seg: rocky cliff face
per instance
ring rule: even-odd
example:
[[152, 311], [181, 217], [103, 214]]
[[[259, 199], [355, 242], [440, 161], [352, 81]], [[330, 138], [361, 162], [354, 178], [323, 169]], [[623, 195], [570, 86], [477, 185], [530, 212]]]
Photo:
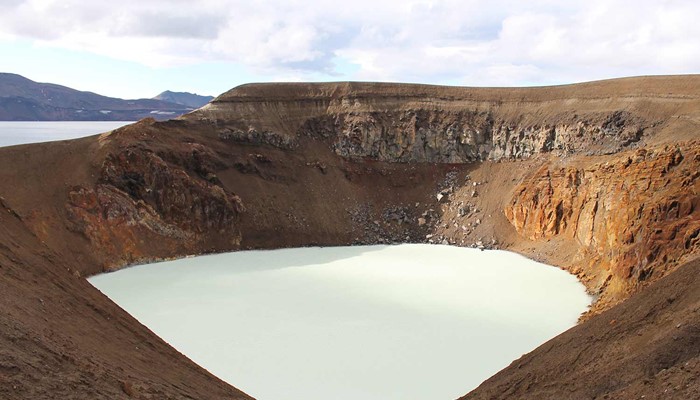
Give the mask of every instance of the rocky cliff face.
[[569, 117], [569, 121], [561, 122], [567, 117], [559, 116], [531, 125], [496, 118], [493, 111], [458, 111], [450, 112], [426, 109], [414, 109], [400, 112], [392, 111], [359, 112], [327, 115], [307, 120], [300, 129], [301, 134], [331, 139], [336, 154], [349, 159], [371, 159], [389, 162], [468, 163], [491, 160], [528, 158], [537, 154], [553, 152], [560, 154], [584, 153], [595, 154], [616, 152], [640, 140], [644, 131], [645, 123], [623, 111], [617, 111], [607, 114]]
[[[71, 228], [86, 237], [109, 268], [115, 268], [141, 260], [171, 255], [154, 253], [153, 241], [157, 241], [172, 253], [200, 252], [223, 240], [230, 249], [240, 245], [241, 236], [239, 224], [240, 216], [244, 209], [240, 198], [222, 187], [216, 172], [224, 167], [224, 163], [207, 147], [194, 143], [183, 143], [176, 147], [157, 152], [145, 145], [133, 144], [109, 153], [102, 163], [96, 184], [90, 187], [76, 186], [71, 189], [66, 207]], [[142, 121], [140, 125], [151, 125], [154, 121]]]
[[579, 247], [577, 257], [568, 267], [585, 281], [591, 289], [602, 296], [597, 308], [603, 308], [626, 297], [644, 284], [665, 275], [691, 254], [696, 254], [700, 245], [700, 153], [699, 142], [687, 142], [626, 152], [604, 161], [597, 160], [585, 166], [546, 164], [528, 176], [516, 189], [513, 197], [505, 208], [505, 215], [519, 233], [533, 240], [547, 240], [559, 236], [572, 239]]

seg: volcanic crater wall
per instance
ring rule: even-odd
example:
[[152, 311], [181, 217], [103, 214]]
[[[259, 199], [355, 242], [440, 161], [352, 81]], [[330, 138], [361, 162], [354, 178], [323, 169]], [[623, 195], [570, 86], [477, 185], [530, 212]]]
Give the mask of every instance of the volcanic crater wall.
[[[644, 79], [613, 81], [602, 88], [596, 83], [564, 87], [503, 90], [357, 83], [246, 85], [224, 94], [205, 107], [174, 121], [160, 122], [146, 120], [101, 136], [97, 142], [85, 142], [92, 154], [90, 177], [60, 190], [66, 198], [61, 216], [39, 209], [22, 209], [34, 231], [48, 242], [64, 233], [77, 234], [87, 242], [95, 266], [111, 269], [138, 262], [206, 252], [265, 247], [416, 241], [513, 248], [575, 272], [600, 299], [598, 308], [605, 308], [667, 273], [698, 250], [698, 111], [700, 87], [681, 86], [671, 77], [661, 85]], [[556, 238], [569, 259], [542, 252]], [[62, 220], [65, 232], [51, 232], [43, 220]], [[674, 135], [673, 145], [666, 143], [670, 131]], [[669, 97], [665, 88], [678, 90]], [[76, 245], [63, 251], [76, 252]]]
[[[564, 241], [574, 257], [566, 261], [552, 257], [548, 260], [578, 274], [592, 292], [600, 295], [599, 309], [610, 306], [648, 282], [658, 279], [698, 250], [698, 155], [697, 128], [696, 119], [699, 90], [669, 78], [664, 85], [645, 85], [654, 78], [613, 81], [603, 91], [599, 83], [563, 87], [514, 90], [447, 88], [361, 84], [292, 84], [280, 86], [254, 85], [239, 87], [223, 95], [204, 108], [184, 118], [214, 126], [222, 140], [244, 145], [266, 145], [302, 153], [305, 139], [322, 142], [345, 162], [368, 163], [434, 164], [480, 166], [486, 163], [511, 163], [513, 169], [527, 168], [511, 174], [522, 182], [458, 182], [448, 189], [434, 187], [439, 203], [412, 214], [411, 223], [422, 226], [436, 210], [443, 214], [459, 202], [459, 208], [479, 211], [477, 192], [496, 191], [512, 194], [495, 211], [492, 203], [480, 205], [504, 215], [520, 236], [539, 244], [555, 239]], [[456, 219], [437, 218], [425, 238], [437, 237], [448, 243], [465, 244], [464, 236], [472, 235], [466, 243], [484, 243], [475, 225], [491, 223], [485, 215], [466, 225]], [[494, 227], [491, 234], [491, 243], [502, 243], [509, 232]], [[673, 145], [664, 145], [668, 131], [673, 131], [676, 139]], [[476, 190], [460, 191], [460, 185], [485, 184]], [[461, 226], [461, 230], [446, 232], [448, 225]]]
[[[512, 248], [529, 253], [516, 243], [531, 241], [531, 256], [552, 239], [560, 240], [572, 258], [564, 259], [545, 254], [538, 257], [576, 273], [599, 298], [598, 310], [610, 306], [645, 284], [663, 276], [698, 249], [698, 142], [693, 140], [695, 128], [675, 129], [673, 114], [690, 116], [700, 90], [688, 87], [670, 101], [662, 94], [635, 94], [636, 88], [623, 82], [604, 93], [584, 85], [571, 88], [538, 88], [514, 91], [374, 84], [291, 84], [242, 86], [222, 95], [207, 106], [174, 122], [145, 121], [102, 137], [98, 180], [93, 187], [77, 186], [71, 190], [67, 207], [71, 228], [87, 238], [108, 269], [148, 259], [228, 249], [317, 244], [337, 244], [418, 241]], [[501, 166], [500, 178], [483, 174], [478, 182], [468, 177], [495, 163]], [[668, 145], [659, 140], [669, 128], [691, 139]]]
[[335, 153], [348, 159], [370, 159], [392, 162], [469, 163], [491, 160], [527, 158], [540, 153], [555, 152], [559, 154], [613, 152], [640, 140], [644, 130], [641, 123], [633, 120], [628, 113], [620, 111], [605, 115], [592, 115], [584, 119], [572, 119], [567, 122], [545, 122], [541, 125], [525, 125], [511, 121], [498, 120], [489, 112], [472, 112], [468, 111], [448, 112], [437, 110], [417, 110], [335, 114], [308, 120], [301, 129], [302, 134], [332, 139]]
[[[564, 113], [529, 123], [521, 116], [508, 120], [498, 116], [498, 106], [485, 110], [466, 109], [450, 111], [437, 108], [412, 108], [395, 110], [330, 112], [302, 119], [303, 122], [280, 121], [284, 128], [275, 128], [258, 119], [242, 119], [238, 116], [226, 121], [216, 109], [223, 106], [214, 103], [210, 108], [198, 111], [193, 115], [212, 120], [220, 128], [219, 137], [238, 143], [265, 144], [286, 149], [298, 147], [298, 136], [308, 136], [328, 141], [337, 155], [352, 160], [372, 159], [377, 161], [409, 163], [440, 163], [457, 164], [527, 158], [542, 153], [554, 152], [560, 155], [583, 153], [588, 155], [615, 153], [641, 140], [644, 130], [652, 124], [624, 110], [593, 112], [583, 115]], [[264, 115], [270, 112], [263, 107], [258, 115]], [[277, 105], [276, 110], [285, 108]]]
[[[223, 188], [215, 172], [226, 167], [209, 148], [195, 143], [186, 143], [175, 149], [162, 150], [157, 152], [147, 146], [133, 144], [108, 155], [101, 164], [97, 183], [92, 187], [75, 186], [71, 189], [66, 207], [70, 228], [86, 237], [97, 253], [107, 260], [106, 266], [111, 269], [154, 258], [168, 257], [181, 252], [202, 252], [223, 241], [225, 246], [233, 248], [240, 244], [241, 236], [238, 222], [244, 209], [240, 198]], [[165, 245], [166, 249], [154, 254], [152, 241], [159, 241], [161, 250]]]
[[[71, 326], [70, 335], [93, 337], [96, 344], [112, 333], [139, 363], [110, 358], [110, 353], [95, 351], [95, 361], [109, 378], [89, 381], [102, 393], [121, 393], [146, 399], [153, 393], [196, 393], [205, 389], [182, 388], [177, 373], [167, 378], [133, 370], [135, 365], [145, 365], [138, 346], [153, 335], [123, 314], [119, 332], [111, 330], [110, 311], [117, 307], [98, 295], [79, 277], [152, 260], [221, 251], [290, 246], [390, 243], [409, 241], [511, 249], [574, 272], [599, 299], [594, 313], [603, 310], [667, 275], [685, 261], [697, 257], [700, 246], [700, 79], [681, 77], [627, 79], [548, 88], [504, 89], [451, 88], [417, 85], [351, 83], [243, 85], [219, 97], [205, 107], [178, 119], [159, 123], [150, 119], [99, 136], [66, 142], [0, 149], [0, 200], [4, 224], [0, 230], [9, 246], [0, 248], [1, 268], [10, 267], [0, 280], [14, 294], [28, 282], [35, 282], [58, 299], [47, 304], [67, 315], [75, 291], [91, 298], [81, 305], [86, 329]], [[84, 351], [71, 362], [54, 354], [73, 354], [60, 320], [48, 318], [44, 302], [34, 298], [22, 307], [31, 311], [35, 330], [50, 321], [52, 341], [40, 350], [79, 380], [89, 375], [93, 349]], [[0, 368], [12, 364], [16, 383], [39, 370], [20, 361], [34, 359], [35, 347], [27, 346], [18, 355], [6, 356], [0, 349]], [[186, 371], [185, 360], [159, 350], [147, 353], [164, 363], [176, 362], [178, 371]], [[60, 276], [61, 287], [47, 281], [44, 271]], [[203, 371], [189, 372], [189, 376], [209, 377]], [[99, 300], [102, 308], [82, 309]], [[219, 381], [214, 391], [230, 391]]]
[[608, 305], [607, 301], [614, 303], [626, 297], [646, 282], [665, 275], [698, 250], [700, 242], [700, 216], [697, 211], [700, 204], [700, 144], [696, 142], [641, 149], [617, 155], [604, 161], [597, 161], [585, 166], [545, 165], [528, 176], [516, 189], [514, 195], [505, 208], [505, 215], [519, 233], [533, 240], [547, 240], [560, 235], [571, 239], [580, 246], [577, 258], [569, 268], [576, 273], [597, 293], [605, 294], [599, 306]]

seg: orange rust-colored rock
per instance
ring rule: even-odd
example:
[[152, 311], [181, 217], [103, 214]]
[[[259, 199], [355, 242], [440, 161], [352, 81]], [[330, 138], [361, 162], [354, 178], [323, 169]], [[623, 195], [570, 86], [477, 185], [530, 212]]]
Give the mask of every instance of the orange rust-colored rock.
[[592, 291], [601, 296], [597, 308], [605, 308], [626, 297], [641, 286], [664, 276], [700, 248], [700, 144], [694, 141], [629, 151], [603, 161], [596, 159], [583, 161], [586, 165], [568, 165], [546, 164], [534, 172], [519, 185], [514, 196], [505, 209], [506, 216], [520, 234], [534, 240], [545, 240], [560, 236], [573, 241], [578, 248], [578, 256], [565, 266], [579, 275]]
[[[243, 208], [240, 198], [222, 187], [215, 174], [218, 165], [212, 152], [203, 146], [189, 144], [180, 153], [175, 150], [159, 155], [142, 146], [132, 146], [109, 155], [102, 164], [100, 181], [91, 188], [76, 186], [70, 191], [67, 210], [72, 229], [84, 235], [90, 242], [95, 253], [102, 257], [104, 267], [111, 269], [135, 262], [189, 252], [199, 252], [215, 239], [227, 241], [229, 248], [235, 248], [241, 241], [239, 221]], [[160, 248], [153, 247], [153, 241], [159, 242]]]

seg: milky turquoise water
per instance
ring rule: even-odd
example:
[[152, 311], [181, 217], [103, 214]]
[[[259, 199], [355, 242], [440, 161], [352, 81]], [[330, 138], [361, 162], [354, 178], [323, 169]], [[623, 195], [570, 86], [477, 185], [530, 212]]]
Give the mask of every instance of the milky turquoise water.
[[162, 338], [209, 371], [260, 400], [329, 399], [397, 400], [452, 399], [463, 395], [525, 353], [572, 326], [591, 301], [584, 288], [571, 274], [506, 251], [486, 251], [448, 246], [409, 244], [393, 246], [366, 246], [249, 251], [197, 257], [135, 267], [93, 277], [90, 282]]

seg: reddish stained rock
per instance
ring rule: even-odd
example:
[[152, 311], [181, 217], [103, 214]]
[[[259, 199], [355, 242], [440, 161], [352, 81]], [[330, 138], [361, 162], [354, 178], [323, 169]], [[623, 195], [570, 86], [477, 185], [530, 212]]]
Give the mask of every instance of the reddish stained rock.
[[536, 171], [516, 188], [515, 195], [505, 209], [505, 214], [520, 234], [534, 240], [544, 240], [563, 235], [578, 242], [580, 258], [566, 267], [581, 276], [591, 290], [601, 295], [597, 308], [603, 309], [626, 297], [640, 286], [663, 277], [700, 248], [700, 178], [700, 143], [692, 141], [670, 146], [660, 146], [620, 154], [607, 161], [592, 163], [584, 167], [569, 166], [559, 168], [547, 163]]
[[[169, 153], [167, 157], [180, 163], [167, 162], [152, 151], [138, 147], [132, 147], [108, 156], [103, 164], [99, 181], [93, 188], [75, 187], [69, 192], [68, 215], [74, 229], [89, 239], [95, 252], [100, 253], [106, 262], [105, 267], [113, 268], [155, 256], [151, 242], [155, 240], [172, 252], [196, 252], [214, 237], [225, 237], [232, 249], [240, 243], [241, 236], [238, 222], [244, 207], [239, 197], [199, 175], [213, 174], [211, 165], [201, 157], [202, 152], [191, 152], [188, 158]], [[179, 165], [189, 167], [189, 171]]]

